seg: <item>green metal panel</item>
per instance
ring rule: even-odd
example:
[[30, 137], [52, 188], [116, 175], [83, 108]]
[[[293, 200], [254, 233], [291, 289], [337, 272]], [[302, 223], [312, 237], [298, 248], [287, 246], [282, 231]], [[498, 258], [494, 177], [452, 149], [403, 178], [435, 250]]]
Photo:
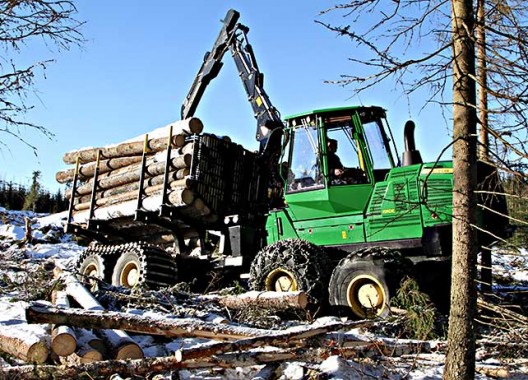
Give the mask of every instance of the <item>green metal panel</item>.
[[[337, 186], [286, 195], [287, 207], [283, 210], [271, 213], [267, 225], [269, 242], [295, 237], [304, 239], [325, 246], [390, 240], [422, 238], [423, 228], [451, 222], [452, 198], [452, 162], [441, 162], [395, 168], [390, 171], [386, 181], [376, 183], [371, 197], [372, 184]], [[277, 219], [281, 220], [282, 235], [277, 231]]]
[[340, 107], [321, 109], [316, 109], [296, 114], [286, 116], [284, 120], [288, 120], [300, 117], [311, 115], [326, 113], [340, 112], [347, 111], [351, 111], [350, 114], [353, 111], [358, 110], [365, 107], [359, 106], [347, 106], [345, 107]]
[[423, 232], [422, 224], [421, 210], [418, 187], [418, 175], [421, 165], [414, 165], [405, 167], [395, 168], [390, 171], [386, 181], [380, 182], [376, 184], [375, 189], [367, 210], [366, 225], [366, 237], [367, 241], [375, 241], [401, 239], [417, 238], [421, 237]]
[[364, 224], [363, 212], [336, 217], [331, 215], [325, 218], [314, 219], [292, 222], [288, 215], [289, 208], [284, 209], [271, 212], [267, 220], [266, 228], [268, 233], [267, 244], [270, 244], [276, 241], [292, 238], [300, 238], [311, 242], [318, 245], [330, 246], [335, 245], [350, 244], [365, 241]]
[[331, 218], [308, 220], [294, 223], [297, 232], [301, 238], [319, 245], [330, 246], [334, 245], [351, 244], [365, 241], [365, 237], [363, 225], [364, 224], [363, 213]]
[[296, 232], [293, 226], [290, 218], [288, 214], [287, 209], [283, 209], [279, 210], [275, 210], [270, 212], [266, 221], [266, 229], [268, 234], [267, 239], [267, 245], [277, 241], [292, 238], [299, 238], [299, 236]]
[[420, 190], [422, 194], [423, 202], [422, 206], [423, 222], [425, 227], [429, 227], [441, 223], [451, 223], [452, 219], [452, 200], [453, 178], [453, 170], [451, 161], [444, 161], [434, 164], [430, 163], [423, 166], [420, 172]]
[[336, 217], [354, 212], [363, 212], [372, 191], [372, 184], [362, 184], [360, 185], [344, 185], [297, 193], [293, 193], [286, 195], [285, 199], [293, 220], [298, 221], [321, 218]]

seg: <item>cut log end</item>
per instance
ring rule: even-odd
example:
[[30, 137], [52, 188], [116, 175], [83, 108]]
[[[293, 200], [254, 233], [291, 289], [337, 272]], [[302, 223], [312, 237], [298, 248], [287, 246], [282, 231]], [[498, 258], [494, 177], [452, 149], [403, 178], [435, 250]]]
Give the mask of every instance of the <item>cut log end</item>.
[[89, 350], [84, 353], [79, 359], [80, 363], [88, 363], [95, 362], [103, 360], [103, 357], [102, 353], [96, 350]]
[[77, 344], [75, 337], [68, 333], [60, 333], [53, 336], [52, 342], [51, 344], [51, 348], [53, 352], [60, 356], [67, 356], [71, 354], [75, 351]]
[[144, 354], [142, 350], [137, 344], [133, 343], [127, 343], [120, 347], [117, 352], [116, 356], [116, 360], [133, 359], [140, 359], [144, 358]]
[[198, 134], [202, 132], [204, 127], [202, 121], [198, 118], [194, 117], [190, 117], [192, 118], [188, 119], [188, 124], [189, 130], [193, 133]]
[[49, 353], [48, 348], [44, 342], [39, 342], [30, 346], [27, 352], [26, 359], [27, 362], [35, 363], [40, 364], [44, 363], [48, 359]]

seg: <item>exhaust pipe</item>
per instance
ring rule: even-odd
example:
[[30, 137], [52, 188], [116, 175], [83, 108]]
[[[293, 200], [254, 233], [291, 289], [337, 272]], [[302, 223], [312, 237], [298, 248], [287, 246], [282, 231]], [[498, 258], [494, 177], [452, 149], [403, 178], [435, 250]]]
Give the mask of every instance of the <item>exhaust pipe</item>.
[[405, 150], [403, 153], [402, 166], [407, 166], [415, 164], [419, 164], [423, 163], [420, 152], [416, 150], [414, 136], [415, 123], [411, 119], [405, 123], [404, 132], [404, 142]]

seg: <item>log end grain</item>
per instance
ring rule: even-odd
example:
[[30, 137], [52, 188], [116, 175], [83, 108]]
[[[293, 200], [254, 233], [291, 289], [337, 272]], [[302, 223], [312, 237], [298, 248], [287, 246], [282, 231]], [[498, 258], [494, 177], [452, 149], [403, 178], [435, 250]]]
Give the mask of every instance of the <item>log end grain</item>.
[[27, 351], [25, 361], [32, 363], [43, 364], [48, 358], [49, 354], [49, 350], [45, 342], [40, 341], [35, 343], [29, 347]]
[[107, 351], [106, 345], [104, 343], [101, 339], [93, 339], [89, 341], [88, 340], [87, 345], [90, 347], [95, 350], [100, 352], [103, 356], [106, 355]]
[[142, 359], [144, 358], [144, 354], [142, 350], [137, 344], [133, 343], [127, 343], [123, 345], [117, 350], [116, 356], [116, 360], [135, 359]]
[[174, 135], [172, 141], [173, 147], [180, 148], [184, 146], [185, 144], [185, 137], [183, 134]]
[[103, 354], [100, 352], [94, 349], [95, 350], [89, 350], [84, 353], [79, 359], [80, 363], [88, 363], [95, 362], [103, 360]]
[[51, 344], [51, 348], [53, 352], [60, 356], [68, 356], [74, 352], [76, 348], [77, 344], [75, 337], [68, 333], [64, 332], [65, 333], [59, 333], [53, 336], [52, 342]]

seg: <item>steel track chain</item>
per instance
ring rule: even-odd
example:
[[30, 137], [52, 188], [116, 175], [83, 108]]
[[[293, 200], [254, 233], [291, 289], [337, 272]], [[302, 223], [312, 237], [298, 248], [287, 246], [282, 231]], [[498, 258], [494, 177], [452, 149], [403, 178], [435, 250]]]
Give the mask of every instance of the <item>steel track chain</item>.
[[121, 255], [127, 252], [132, 252], [136, 254], [140, 262], [138, 285], [146, 285], [152, 288], [155, 288], [174, 285], [177, 271], [176, 263], [168, 253], [159, 247], [143, 242], [132, 242], [115, 245], [95, 244], [90, 245], [79, 257], [75, 266], [78, 272], [83, 262], [88, 258], [92, 256], [96, 256], [100, 258], [103, 265], [102, 269], [103, 273], [102, 279], [110, 283], [115, 264]]
[[267, 274], [272, 270], [281, 266], [293, 270], [298, 276], [302, 290], [314, 299], [323, 303], [326, 299], [326, 290], [329, 276], [332, 268], [328, 256], [322, 248], [301, 239], [286, 239], [288, 240], [278, 241], [270, 245], [263, 248], [256, 256], [251, 266], [250, 273], [250, 287], [253, 289], [261, 290]]

